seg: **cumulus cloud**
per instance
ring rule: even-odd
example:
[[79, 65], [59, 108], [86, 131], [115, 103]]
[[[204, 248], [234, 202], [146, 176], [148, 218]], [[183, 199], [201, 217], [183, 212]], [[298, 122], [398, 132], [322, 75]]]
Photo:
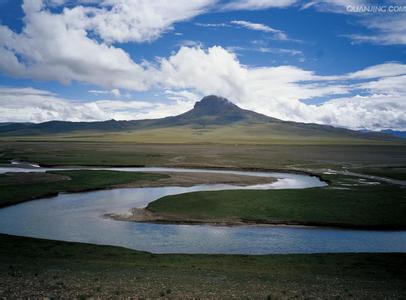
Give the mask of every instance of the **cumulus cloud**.
[[173, 1], [165, 0], [102, 0], [98, 1], [90, 0], [79, 0], [75, 1], [59, 0], [45, 0], [46, 4], [52, 6], [61, 6], [69, 2], [77, 4], [73, 9], [64, 8], [65, 13], [71, 17], [67, 21], [74, 26], [78, 26], [86, 30], [90, 30], [97, 34], [100, 38], [109, 43], [118, 42], [140, 42], [151, 41], [157, 38], [163, 33], [169, 30], [173, 29], [173, 24], [178, 22], [187, 20], [205, 12], [216, 4], [217, 0], [196, 0], [192, 1], [184, 0], [177, 0]]
[[[59, 13], [51, 12], [44, 1], [38, 0], [25, 0], [22, 7], [25, 15], [23, 29], [21, 33], [14, 32], [4, 25], [0, 25], [0, 71], [18, 77], [24, 77], [43, 80], [57, 80], [65, 84], [73, 80], [95, 84], [108, 88], [122, 88], [134, 90], [147, 90], [148, 82], [143, 66], [134, 62], [127, 52], [109, 43], [131, 41], [140, 42], [157, 38], [161, 33], [171, 28], [172, 23], [190, 18], [203, 12], [215, 0], [199, 0], [195, 1], [181, 0], [174, 1], [148, 0], [106, 0], [98, 2], [99, 6], [84, 6], [78, 5], [71, 8], [65, 8]], [[96, 34], [101, 40], [89, 37], [91, 33]], [[62, 3], [58, 1], [53, 4]]]
[[175, 54], [167, 58], [161, 59], [159, 69], [156, 70], [156, 81], [168, 87], [174, 87], [180, 89], [195, 88], [202, 94], [220, 94], [238, 101], [249, 98], [248, 96], [252, 91], [266, 88], [269, 93], [267, 99], [277, 97], [298, 99], [298, 94], [305, 98], [320, 96], [332, 93], [343, 93], [348, 91], [337, 85], [331, 86], [316, 83], [299, 85], [293, 83], [304, 81], [313, 81], [322, 79], [312, 72], [292, 66], [266, 67], [261, 67], [251, 68], [241, 64], [236, 55], [219, 46], [215, 46], [207, 49], [183, 47]]
[[145, 79], [143, 73], [143, 68], [134, 62], [126, 52], [119, 48], [100, 43], [93, 39], [88, 38], [86, 31], [79, 27], [67, 25], [67, 20], [72, 12], [65, 11], [61, 14], [55, 14], [43, 9], [42, 1], [29, 1], [24, 3], [23, 7], [25, 14], [25, 26], [20, 34], [13, 32], [5, 26], [0, 26], [0, 70], [14, 76], [45, 80], [57, 80], [65, 84], [73, 80], [91, 83], [111, 88], [118, 87], [141, 90], [146, 89]]
[[[175, 55], [161, 59], [160, 65], [155, 74], [156, 78], [164, 87], [192, 91], [198, 95], [217, 94], [224, 96], [232, 100], [237, 104], [245, 108], [286, 120], [321, 123], [358, 129], [381, 129], [387, 127], [391, 124], [398, 129], [404, 129], [406, 117], [406, 108], [404, 103], [406, 82], [405, 65], [398, 63], [388, 63], [374, 66], [355, 72], [334, 76], [320, 76], [311, 71], [292, 66], [264, 67], [249, 67], [241, 64], [235, 55], [221, 47], [212, 47], [207, 49], [182, 47]], [[323, 97], [331, 100], [319, 105], [309, 105], [302, 101]]]
[[367, 129], [380, 130], [390, 128], [397, 130], [406, 130], [406, 104], [404, 100], [404, 96], [397, 96], [374, 94], [367, 96], [356, 96], [348, 98], [340, 98], [330, 101], [314, 110], [321, 115], [313, 119], [315, 121], [334, 125], [347, 124], [347, 127], [358, 129]]
[[216, 0], [178, 0], [174, 1], [164, 0], [104, 0], [100, 2], [101, 9], [89, 8], [81, 8], [86, 17], [83, 23], [85, 27], [95, 32], [105, 41], [110, 43], [115, 42], [128, 42], [132, 41], [139, 42], [151, 41], [157, 38], [164, 32], [171, 29], [173, 24], [177, 22], [189, 19], [204, 12], [216, 2]]

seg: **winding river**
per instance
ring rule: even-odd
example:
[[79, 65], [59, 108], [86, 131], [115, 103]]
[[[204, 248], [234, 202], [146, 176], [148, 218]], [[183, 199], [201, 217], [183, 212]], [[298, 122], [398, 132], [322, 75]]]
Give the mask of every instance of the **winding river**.
[[[209, 253], [242, 254], [301, 253], [351, 252], [406, 252], [406, 231], [374, 231], [292, 226], [234, 226], [236, 227], [201, 225], [156, 224], [118, 221], [101, 217], [107, 213], [127, 214], [132, 207], [144, 207], [150, 202], [163, 196], [196, 191], [235, 189], [272, 189], [320, 187], [326, 185], [316, 177], [298, 174], [267, 172], [253, 172], [166, 168], [90, 168], [92, 169], [115, 170], [137, 172], [215, 172], [247, 175], [277, 177], [277, 181], [271, 184], [242, 187], [221, 184], [213, 185], [197, 185], [190, 187], [125, 188], [59, 195], [55, 197], [36, 200], [0, 209], [0, 233], [49, 239], [119, 246], [156, 253]], [[3, 167], [0, 172], [45, 172], [46, 168], [25, 168]]]

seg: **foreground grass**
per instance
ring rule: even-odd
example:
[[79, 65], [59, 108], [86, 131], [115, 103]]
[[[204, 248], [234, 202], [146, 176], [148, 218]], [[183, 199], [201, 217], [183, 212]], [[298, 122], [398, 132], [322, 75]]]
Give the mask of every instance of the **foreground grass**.
[[11, 298], [24, 297], [106, 298], [110, 297], [119, 298], [133, 297], [140, 298], [245, 298], [269, 299], [278, 298], [314, 298], [397, 299], [406, 297], [406, 254], [338, 254], [249, 256], [237, 255], [158, 255], [115, 247], [53, 241], [0, 235], [0, 297], [7, 297]]
[[23, 173], [13, 174], [4, 174], [0, 175], [0, 207], [2, 207], [37, 198], [54, 195], [60, 192], [76, 192], [114, 187], [115, 185], [128, 183], [143, 180], [147, 180], [154, 181], [168, 176], [157, 174], [138, 173], [114, 171], [73, 170], [61, 171], [48, 172], [45, 174], [37, 173], [21, 174]]
[[156, 213], [172, 216], [186, 220], [215, 220], [236, 221], [241, 220], [262, 223], [278, 223], [352, 227], [391, 229], [406, 229], [406, 192], [405, 188], [385, 184], [373, 185], [367, 181], [361, 181], [354, 177], [331, 175], [326, 177], [332, 182], [331, 186], [323, 188], [272, 190], [238, 190], [203, 192], [197, 192], [163, 197], [149, 204], [147, 209]]

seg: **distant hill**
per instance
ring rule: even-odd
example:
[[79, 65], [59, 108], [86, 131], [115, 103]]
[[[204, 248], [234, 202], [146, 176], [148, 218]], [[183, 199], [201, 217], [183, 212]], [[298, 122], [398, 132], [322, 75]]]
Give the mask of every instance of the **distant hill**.
[[380, 132], [387, 134], [395, 136], [402, 138], [406, 138], [406, 131], [397, 131], [389, 129], [385, 130], [383, 130]]
[[45, 137], [49, 140], [87, 140], [126, 141], [152, 143], [255, 143], [263, 144], [276, 143], [354, 143], [398, 141], [396, 137], [383, 133], [363, 132], [323, 125], [284, 121], [241, 108], [224, 98], [212, 95], [205, 97], [200, 101], [196, 103], [193, 109], [180, 115], [157, 119], [125, 121], [112, 120], [95, 122], [79, 122], [53, 121], [36, 124], [30, 123], [1, 123], [0, 128], [0, 137], [11, 139], [41, 139]]

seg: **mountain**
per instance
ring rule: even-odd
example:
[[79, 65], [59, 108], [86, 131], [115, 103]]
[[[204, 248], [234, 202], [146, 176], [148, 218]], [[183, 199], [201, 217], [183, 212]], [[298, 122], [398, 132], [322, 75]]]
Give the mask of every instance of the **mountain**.
[[366, 133], [332, 126], [284, 121], [241, 108], [222, 97], [212, 95], [205, 97], [194, 105], [194, 108], [180, 115], [157, 119], [125, 121], [112, 120], [95, 122], [81, 122], [53, 121], [36, 124], [30, 123], [11, 123], [0, 125], [0, 137], [34, 139], [46, 138], [56, 140], [102, 140], [127, 141], [153, 143], [245, 143], [316, 143], [333, 142], [340, 143], [344, 142], [361, 143], [368, 141], [397, 141], [395, 137], [382, 133]]
[[385, 129], [387, 130], [383, 130], [380, 132], [387, 134], [395, 136], [402, 138], [406, 138], [406, 131], [397, 131], [389, 129]]

